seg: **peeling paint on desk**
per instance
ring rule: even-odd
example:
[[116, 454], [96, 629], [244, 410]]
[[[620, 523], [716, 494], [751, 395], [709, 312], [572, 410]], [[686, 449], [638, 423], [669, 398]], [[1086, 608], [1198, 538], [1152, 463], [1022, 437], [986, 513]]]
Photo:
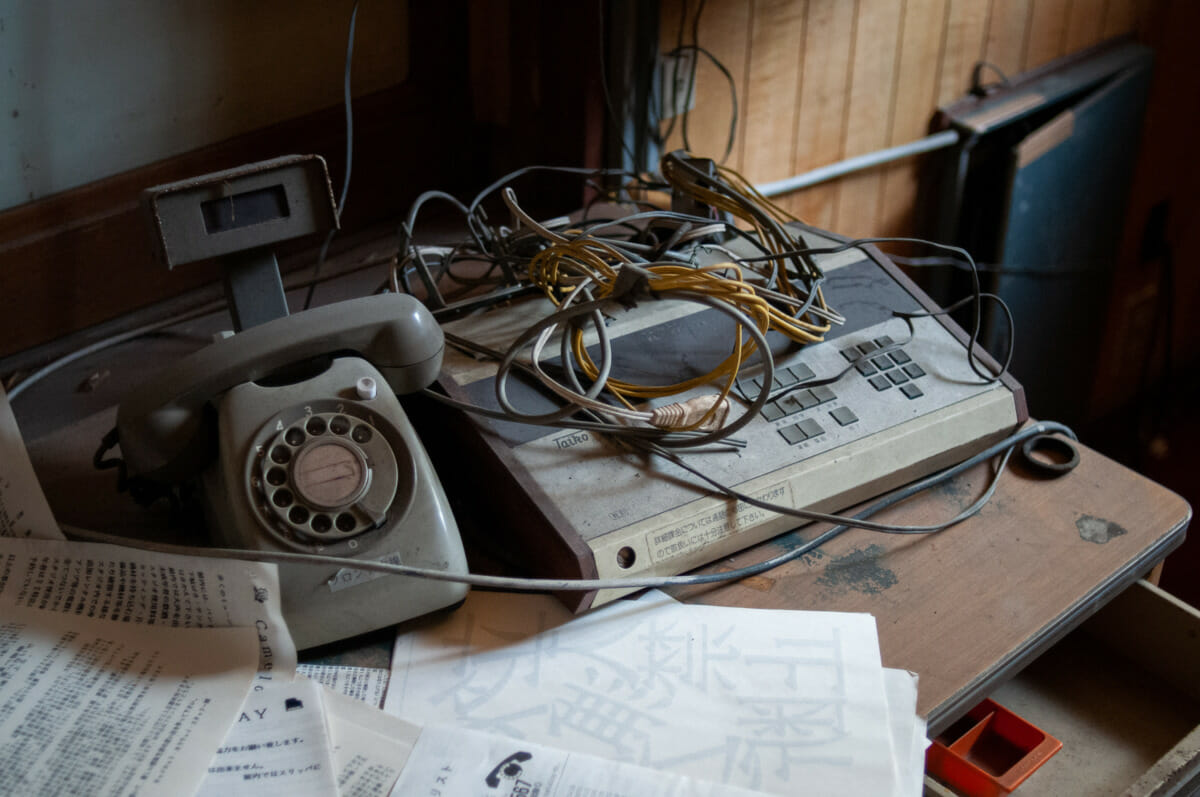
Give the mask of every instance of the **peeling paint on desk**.
[[886, 552], [882, 546], [874, 544], [831, 559], [826, 566], [825, 571], [817, 582], [840, 593], [852, 590], [869, 595], [877, 595], [898, 583], [898, 579], [893, 571], [882, 566], [879, 561]]
[[1097, 544], [1105, 544], [1115, 537], [1122, 536], [1127, 533], [1125, 529], [1112, 521], [1087, 515], [1080, 515], [1077, 519], [1075, 524], [1082, 539]]

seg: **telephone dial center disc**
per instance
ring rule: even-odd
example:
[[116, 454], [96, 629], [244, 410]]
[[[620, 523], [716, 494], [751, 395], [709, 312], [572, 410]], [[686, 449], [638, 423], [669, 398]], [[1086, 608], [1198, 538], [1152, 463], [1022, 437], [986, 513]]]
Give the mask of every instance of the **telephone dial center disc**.
[[337, 441], [313, 442], [298, 453], [292, 468], [292, 479], [298, 496], [307, 503], [329, 509], [345, 505], [358, 496], [366, 486], [367, 466], [362, 454]]

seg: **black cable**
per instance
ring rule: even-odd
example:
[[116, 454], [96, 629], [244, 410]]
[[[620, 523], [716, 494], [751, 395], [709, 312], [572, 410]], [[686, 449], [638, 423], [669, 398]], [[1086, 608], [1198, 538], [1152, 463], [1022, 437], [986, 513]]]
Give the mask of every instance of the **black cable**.
[[[345, 137], [346, 141], [345, 168], [342, 187], [337, 206], [337, 217], [339, 226], [349, 187], [353, 155], [353, 122], [351, 80], [351, 69], [354, 45], [356, 21], [359, 2], [355, 0], [350, 18], [344, 70], [343, 99], [345, 115]], [[304, 310], [308, 310], [312, 302], [318, 277], [327, 255], [330, 244], [338, 228], [338, 224], [327, 233], [319, 251], [313, 274], [314, 281], [309, 286], [303, 306]]]
[[[840, 523], [784, 553], [759, 563], [716, 574], [694, 576], [696, 584], [723, 582], [721, 577], [735, 572], [738, 579], [761, 574], [802, 556], [830, 541], [856, 525], [852, 521], [864, 520], [921, 492], [945, 482], [1003, 452], [1011, 452], [1019, 444], [1034, 437], [1058, 432], [1076, 441], [1076, 435], [1071, 429], [1055, 422], [1040, 422], [1018, 432], [960, 463], [919, 480], [884, 496], [874, 503], [847, 520], [851, 522]], [[1008, 460], [1007, 453], [1003, 463], [997, 470], [984, 496], [990, 497]], [[965, 519], [960, 512], [960, 522]]]
[[[1034, 279], [1050, 280], [1071, 279], [1094, 276], [1096, 272], [1095, 268], [1056, 269], [1032, 267], [1015, 267], [999, 263], [977, 262], [976, 267], [981, 273], [992, 273], [1002, 276], [1013, 276]], [[889, 258], [898, 265], [909, 267], [926, 267], [947, 266], [967, 271], [971, 268], [968, 263], [952, 257], [907, 257], [890, 253]]]
[[[667, 55], [677, 55], [681, 51], [692, 51], [704, 55], [724, 76], [729, 87], [731, 107], [730, 122], [725, 149], [719, 162], [723, 164], [727, 161], [732, 152], [735, 141], [740, 112], [737, 95], [736, 82], [730, 70], [709, 50], [699, 45], [684, 45], [681, 50], [673, 50]], [[692, 151], [686, 132], [688, 123], [689, 111], [686, 107], [682, 113], [683, 121], [681, 131], [683, 135], [683, 144], [688, 153]], [[693, 75], [695, 71], [695, 63], [693, 63]]]
[[598, 23], [598, 34], [600, 43], [599, 64], [601, 86], [610, 124], [617, 136], [619, 143], [635, 168], [638, 164], [637, 156], [634, 151], [625, 140], [625, 133], [620, 125], [608, 83], [606, 54], [608, 40], [605, 22], [604, 8], [607, 0], [597, 0]]
[[[1007, 369], [992, 373], [976, 352], [982, 323], [981, 300], [983, 296], [977, 267], [973, 258], [968, 251], [960, 247], [912, 237], [886, 236], [854, 239], [838, 245], [826, 247], [808, 247], [760, 257], [742, 258], [735, 261], [748, 263], [782, 258], [797, 254], [815, 255], [834, 254], [853, 248], [861, 248], [867, 244], [888, 243], [909, 243], [921, 245], [952, 253], [969, 264], [972, 278], [972, 294], [966, 301], [971, 302], [973, 310], [972, 329], [968, 345], [968, 363], [976, 375], [988, 383], [1001, 379]], [[1011, 359], [1014, 331], [1011, 313], [1004, 302], [998, 297], [990, 295], [1002, 308], [1009, 320], [1009, 359]]]
[[[677, 121], [681, 115], [677, 113], [671, 117], [667, 129], [659, 134], [658, 129], [662, 122], [662, 107], [657, 107], [656, 122], [651, 132], [656, 143], [661, 149], [674, 131]], [[677, 29], [676, 44], [675, 52], [680, 52], [684, 46], [683, 38], [687, 20], [688, 0], [680, 0], [680, 17]], [[672, 109], [678, 108], [679, 102], [678, 93], [680, 62], [677, 57], [673, 64], [672, 74], [671, 97]], [[691, 78], [694, 82], [695, 72], [695, 65], [693, 61]]]
[[517, 179], [528, 174], [539, 172], [545, 172], [574, 175], [584, 175], [590, 177], [619, 176], [626, 177], [642, 183], [642, 187], [654, 189], [664, 187], [658, 184], [642, 182], [642, 178], [638, 173], [619, 168], [601, 168], [535, 165], [531, 165], [514, 170], [498, 179], [484, 188], [477, 194], [469, 205], [470, 213], [475, 214], [483, 201], [494, 192], [508, 185]]

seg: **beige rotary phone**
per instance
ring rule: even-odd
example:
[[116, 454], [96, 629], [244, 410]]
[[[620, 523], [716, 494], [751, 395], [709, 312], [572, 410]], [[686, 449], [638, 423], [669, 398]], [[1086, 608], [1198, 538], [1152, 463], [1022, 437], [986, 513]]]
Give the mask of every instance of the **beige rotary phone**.
[[[324, 161], [316, 156], [292, 156], [150, 189], [145, 195], [160, 257], [170, 266], [218, 256], [226, 270], [226, 289], [237, 332], [165, 368], [119, 407], [116, 429], [129, 478], [168, 486], [199, 478], [212, 539], [217, 545], [264, 551], [296, 551], [392, 562], [465, 574], [464, 551], [443, 491], [424, 449], [395, 395], [421, 390], [436, 378], [441, 362], [444, 336], [428, 310], [410, 295], [384, 294], [323, 306], [289, 316], [271, 244], [336, 227], [336, 214]], [[305, 648], [365, 632], [455, 604], [466, 596], [466, 585], [325, 566], [286, 563], [279, 565], [284, 614], [298, 647]]]

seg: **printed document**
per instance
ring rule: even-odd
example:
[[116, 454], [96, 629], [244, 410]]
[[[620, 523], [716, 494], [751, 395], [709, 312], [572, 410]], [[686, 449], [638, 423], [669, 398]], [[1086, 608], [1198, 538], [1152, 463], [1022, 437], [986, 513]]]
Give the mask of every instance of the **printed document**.
[[300, 663], [297, 667], [297, 673], [317, 681], [332, 691], [360, 700], [376, 708], [382, 708], [390, 671], [384, 668], [372, 667]]
[[341, 797], [378, 797], [389, 793], [408, 760], [421, 729], [417, 726], [388, 714], [361, 701], [326, 689], [323, 694], [327, 722], [332, 742], [338, 792]]
[[249, 695], [212, 760], [197, 797], [326, 797], [337, 794], [330, 739], [327, 731], [322, 701], [322, 686], [303, 677], [289, 683], [275, 682]]
[[258, 657], [258, 641], [252, 628], [168, 628], [88, 618], [7, 604], [0, 615], [0, 795], [118, 794], [139, 797], [173, 796], [190, 793], [199, 785], [214, 751], [234, 721], [250, 686]]
[[254, 629], [259, 642], [259, 684], [281, 677], [290, 681], [295, 671], [297, 651], [282, 616], [277, 569], [273, 564], [162, 554], [97, 543], [0, 538], [0, 612], [16, 606], [32, 607], [88, 619], [120, 620], [155, 627], [246, 627]]
[[4, 389], [0, 385], [0, 537], [64, 539], [35, 474]]

